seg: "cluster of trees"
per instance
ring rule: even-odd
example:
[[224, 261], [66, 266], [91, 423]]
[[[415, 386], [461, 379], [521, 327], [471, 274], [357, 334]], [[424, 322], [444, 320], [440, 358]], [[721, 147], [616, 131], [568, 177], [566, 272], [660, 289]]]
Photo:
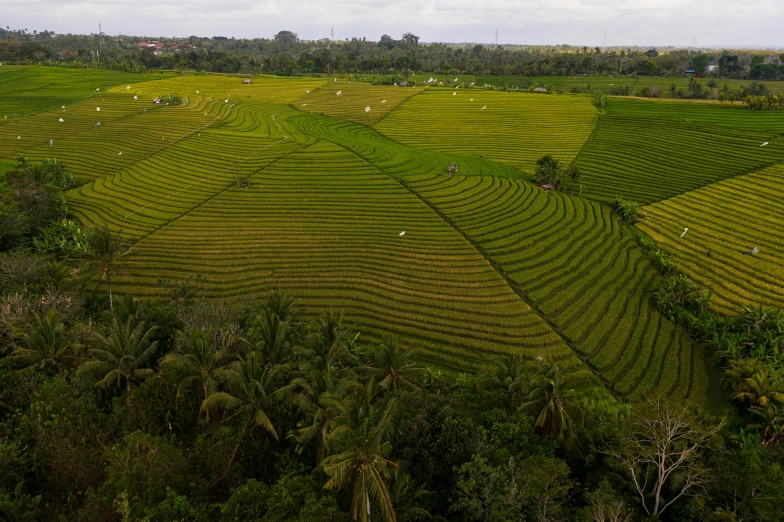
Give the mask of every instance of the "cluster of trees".
[[565, 184], [568, 184], [573, 195], [581, 176], [579, 168], [573, 164], [565, 167], [550, 155], [547, 155], [537, 160], [534, 172], [534, 176], [536, 184], [548, 190], [561, 190]]
[[98, 35], [54, 35], [50, 32], [36, 33], [0, 29], [0, 56], [39, 61], [61, 62], [98, 63], [105, 67], [129, 70], [144, 68], [175, 69], [182, 64], [190, 70], [221, 72], [272, 72], [280, 74], [339, 73], [387, 74], [391, 72], [421, 71], [443, 74], [477, 74], [501, 76], [557, 76], [583, 74], [625, 74], [681, 76], [692, 66], [702, 75], [711, 60], [719, 65], [717, 76], [727, 78], [778, 79], [784, 77], [784, 67], [779, 56], [744, 51], [709, 54], [683, 49], [669, 49], [661, 53], [654, 49], [607, 49], [567, 46], [499, 46], [443, 44], [438, 43], [420, 44], [418, 36], [407, 32], [398, 40], [386, 34], [377, 42], [360, 39], [303, 41], [292, 31], [281, 31], [270, 39], [238, 39], [222, 37], [205, 38], [195, 37], [159, 40], [178, 43], [180, 50], [157, 55], [150, 49], [136, 47], [140, 37], [102, 38]]
[[[671, 84], [668, 89], [664, 91], [657, 85], [646, 86], [636, 94], [641, 97], [656, 98], [664, 97], [688, 99], [709, 99], [731, 103], [739, 102], [744, 103], [752, 110], [779, 110], [784, 108], [784, 98], [781, 94], [773, 95], [765, 84], [755, 81], [742, 85], [734, 91], [726, 82], [719, 88], [719, 82], [713, 77], [704, 83], [692, 77], [685, 88], [680, 88], [675, 84]], [[610, 94], [621, 95], [632, 95], [631, 88], [618, 87], [610, 90]]]
[[[205, 297], [202, 277], [160, 282], [164, 297], [141, 302], [128, 295], [112, 296], [112, 280], [122, 276], [120, 261], [128, 245], [105, 228], [71, 233], [63, 243], [46, 239], [64, 218], [58, 206], [49, 221], [27, 226], [0, 246], [0, 518], [7, 520], [133, 520], [160, 521], [449, 520], [484, 521], [781, 520], [784, 516], [784, 481], [780, 410], [784, 403], [780, 374], [784, 319], [775, 309], [748, 310], [735, 320], [712, 315], [702, 292], [675, 281], [676, 271], [668, 272], [657, 300], [663, 310], [716, 350], [728, 388], [739, 407], [727, 410], [728, 422], [688, 406], [654, 396], [639, 404], [626, 404], [609, 395], [590, 373], [544, 357], [504, 356], [477, 374], [452, 375], [416, 364], [417, 354], [394, 338], [367, 340], [335, 312], [314, 317], [279, 290], [262, 299], [231, 303]], [[28, 219], [35, 211], [21, 203], [27, 187], [45, 201], [60, 199], [68, 170], [64, 165], [32, 165], [21, 159], [1, 206], [13, 205]], [[538, 165], [552, 177], [560, 165], [544, 157]], [[651, 252], [664, 268], [669, 259]]]

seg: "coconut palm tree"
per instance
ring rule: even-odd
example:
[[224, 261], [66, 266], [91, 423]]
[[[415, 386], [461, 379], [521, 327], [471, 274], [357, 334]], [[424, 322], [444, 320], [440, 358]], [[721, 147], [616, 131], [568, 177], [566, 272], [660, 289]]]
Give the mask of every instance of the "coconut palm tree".
[[323, 367], [311, 366], [303, 375], [292, 380], [292, 390], [296, 392], [291, 397], [292, 403], [296, 405], [304, 416], [304, 420], [299, 423], [297, 429], [289, 435], [301, 445], [312, 443], [315, 447], [317, 462], [321, 462], [324, 458], [326, 435], [333, 429], [335, 419], [346, 412], [342, 402], [351, 390], [361, 385], [356, 381], [339, 377], [340, 370], [327, 362]]
[[335, 426], [326, 437], [326, 445], [329, 455], [322, 461], [321, 466], [330, 478], [324, 488], [331, 490], [339, 490], [347, 487], [352, 489], [351, 514], [354, 520], [369, 521], [376, 508], [386, 521], [396, 521], [396, 516], [385, 480], [389, 480], [390, 468], [394, 468], [398, 465], [387, 458], [392, 449], [389, 439], [393, 428], [392, 423], [395, 400], [391, 400], [383, 410], [377, 409], [371, 402], [375, 387], [372, 381], [361, 391], [346, 399], [344, 413], [335, 420]]
[[250, 343], [255, 351], [261, 356], [261, 364], [273, 367], [288, 363], [293, 353], [292, 340], [294, 332], [290, 324], [286, 321], [281, 319], [273, 310], [265, 308], [261, 314], [256, 319], [253, 329], [253, 333], [256, 340], [255, 343]]
[[27, 331], [19, 329], [14, 332], [14, 336], [22, 338], [25, 347], [17, 347], [8, 360], [18, 363], [24, 371], [43, 371], [56, 370], [62, 377], [65, 366], [77, 360], [76, 351], [80, 348], [79, 344], [71, 342], [67, 337], [64, 330], [64, 316], [55, 310], [51, 310], [43, 317], [34, 312], [30, 326]]
[[420, 506], [420, 502], [432, 493], [421, 487], [414, 489], [409, 476], [398, 466], [392, 472], [392, 484], [390, 490], [390, 497], [395, 510], [396, 516], [404, 520], [426, 520], [431, 518], [430, 512], [426, 509]]
[[495, 368], [491, 370], [481, 370], [477, 376], [476, 385], [480, 391], [486, 391], [494, 389], [505, 389], [508, 393], [508, 406], [514, 409], [518, 408], [524, 395], [528, 393], [529, 384], [538, 368], [521, 354], [510, 354], [500, 357], [494, 361]]
[[127, 251], [125, 242], [118, 230], [116, 235], [110, 232], [107, 225], [105, 224], [95, 230], [90, 242], [88, 265], [91, 270], [98, 273], [98, 283], [105, 279], [107, 284], [110, 305], [110, 309], [113, 310], [113, 302], [111, 281], [111, 277], [115, 270], [115, 266], [117, 262]]
[[295, 300], [291, 295], [280, 289], [274, 289], [269, 292], [262, 308], [272, 311], [282, 321], [286, 321], [292, 324], [299, 323], [299, 309], [296, 307]]
[[278, 434], [268, 415], [270, 408], [285, 399], [289, 394], [291, 389], [290, 385], [279, 386], [281, 373], [286, 368], [264, 364], [262, 354], [256, 351], [250, 351], [246, 357], [241, 357], [215, 372], [216, 380], [223, 384], [224, 390], [215, 392], [202, 402], [201, 409], [205, 411], [220, 411], [224, 413], [224, 423], [237, 419], [242, 427], [227, 467], [222, 476], [217, 479], [216, 483], [226, 476], [237, 456], [241, 445], [249, 429], [260, 428], [278, 441]]
[[146, 330], [144, 321], [136, 323], [133, 317], [129, 316], [124, 321], [115, 316], [106, 337], [96, 332], [93, 335], [99, 347], [88, 350], [92, 359], [80, 367], [79, 372], [95, 376], [99, 379], [96, 386], [109, 388], [113, 385], [120, 388], [124, 381], [127, 392], [131, 390], [133, 384], [152, 374], [153, 370], [149, 368], [157, 348], [159, 342], [150, 340], [157, 329], [156, 325]]
[[316, 328], [307, 336], [299, 350], [300, 357], [305, 363], [338, 365], [342, 367], [354, 367], [359, 363], [353, 350], [360, 334], [354, 332], [349, 328], [344, 327], [342, 323], [342, 312], [336, 313], [331, 310], [320, 316], [316, 321]]
[[383, 337], [381, 343], [368, 351], [370, 373], [380, 377], [379, 384], [383, 387], [397, 389], [401, 387], [416, 388], [421, 386], [420, 380], [425, 370], [409, 360], [411, 356], [416, 354], [416, 350], [407, 350], [400, 346], [398, 337], [391, 338]]
[[764, 367], [759, 369], [741, 381], [740, 388], [733, 394], [733, 398], [748, 405], [748, 407], [762, 412], [769, 418], [775, 417], [775, 408], [784, 404], [784, 390], [781, 382], [772, 376], [768, 368]]
[[[165, 355], [159, 364], [163, 370], [176, 376], [180, 381], [177, 393], [177, 399], [182, 398], [189, 387], [197, 386], [202, 391], [202, 401], [207, 400], [216, 389], [215, 372], [219, 368], [223, 355], [212, 338], [210, 332], [197, 328], [193, 328], [188, 335], [178, 331], [177, 338], [178, 350]], [[209, 423], [209, 410], [206, 410], [206, 419]]]
[[549, 360], [538, 360], [538, 368], [529, 385], [529, 391], [519, 409], [532, 411], [536, 415], [534, 427], [544, 435], [552, 439], [568, 443], [573, 443], [577, 427], [582, 424], [583, 412], [577, 400], [576, 391], [572, 386], [578, 382], [585, 380], [585, 376], [580, 373], [568, 373], [556, 362]]

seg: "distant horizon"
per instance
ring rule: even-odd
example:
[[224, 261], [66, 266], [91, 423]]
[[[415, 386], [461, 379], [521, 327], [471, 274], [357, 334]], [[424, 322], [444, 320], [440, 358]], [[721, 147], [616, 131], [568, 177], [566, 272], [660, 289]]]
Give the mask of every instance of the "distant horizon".
[[[180, 38], [196, 35], [225, 36], [229, 38], [270, 38], [280, 30], [291, 30], [305, 40], [332, 38], [338, 40], [355, 37], [378, 41], [384, 33], [397, 39], [407, 32], [415, 33], [422, 42], [495, 44], [497, 30], [499, 45], [567, 45], [597, 47], [631, 47], [721, 48], [778, 50], [784, 48], [780, 21], [784, 16], [784, 3], [771, 0], [756, 0], [742, 5], [728, 0], [717, 0], [709, 6], [695, 0], [554, 0], [545, 5], [531, 0], [448, 0], [399, 0], [394, 3], [372, 0], [237, 0], [228, 5], [204, 0], [171, 0], [164, 5], [122, 2], [118, 0], [4, 0], [3, 24], [14, 27], [77, 34], [97, 34], [99, 21], [105, 34], [147, 35], [176, 35]], [[655, 44], [634, 42], [660, 42]]]
[[[509, 42], [463, 41], [453, 41], [425, 40], [420, 37], [420, 45], [438, 44], [447, 45], [475, 45], [509, 47], [586, 47], [593, 48], [598, 47], [609, 50], [620, 49], [658, 49], [681, 50], [685, 49], [704, 50], [755, 50], [777, 52], [784, 52], [784, 43], [778, 46], [752, 45], [698, 45], [654, 44], [614, 44], [600, 45], [584, 43], [531, 43]], [[278, 30], [269, 35], [245, 36], [238, 36], [219, 34], [209, 36], [194, 34], [165, 36], [167, 35], [137, 34], [129, 32], [110, 33], [104, 30], [104, 35], [108, 37], [130, 37], [142, 39], [148, 39], [179, 40], [194, 37], [203, 39], [224, 38], [222, 37], [238, 40], [273, 39]], [[10, 31], [19, 31], [24, 29], [27, 33], [48, 31], [53, 32], [57, 35], [98, 35], [98, 31], [76, 32], [57, 31], [46, 28], [34, 29], [19, 27], [10, 27]], [[349, 36], [344, 38], [336, 38], [331, 41], [344, 42], [356, 38], [360, 39], [364, 37], [368, 41], [379, 41], [381, 37], [375, 38], [369, 38], [365, 36]], [[308, 42], [316, 42], [322, 40], [330, 40], [330, 37], [308, 38], [301, 35], [295, 31], [291, 31], [297, 34], [300, 40]], [[400, 36], [388, 35], [399, 41]]]

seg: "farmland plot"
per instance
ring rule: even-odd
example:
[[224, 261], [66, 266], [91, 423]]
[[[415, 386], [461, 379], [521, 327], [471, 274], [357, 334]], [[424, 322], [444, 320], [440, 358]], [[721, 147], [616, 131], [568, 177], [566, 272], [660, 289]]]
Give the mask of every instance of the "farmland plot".
[[559, 193], [549, 193], [518, 180], [439, 176], [407, 180], [410, 189], [428, 202], [460, 231], [508, 277], [524, 296], [573, 347], [580, 356], [607, 386], [623, 396], [638, 397], [660, 391], [676, 397], [701, 399], [706, 389], [707, 372], [699, 349], [656, 310], [649, 295], [657, 286], [658, 274], [643, 255], [628, 230], [622, 228], [606, 207]]
[[312, 112], [367, 125], [373, 125], [385, 116], [397, 106], [411, 97], [422, 92], [423, 88], [408, 88], [393, 86], [377, 86], [362, 82], [341, 80], [328, 82], [323, 86], [307, 94], [291, 105], [305, 112]]
[[[670, 252], [678, 265], [693, 279], [703, 284], [712, 291], [714, 305], [723, 313], [738, 314], [741, 305], [760, 304], [784, 307], [784, 240], [782, 218], [784, 214], [784, 166], [780, 165], [755, 173], [714, 184], [643, 208], [644, 216], [637, 225], [640, 230], [648, 234]], [[756, 246], [760, 252], [753, 256], [743, 253], [751, 251]], [[681, 236], [688, 226], [688, 232]]]
[[460, 369], [488, 366], [494, 354], [520, 352], [533, 356], [548, 352], [577, 366], [579, 362], [557, 334], [519, 298], [483, 257], [429, 208], [394, 180], [342, 147], [323, 141], [283, 157], [253, 174], [250, 188], [231, 187], [137, 243], [126, 259], [125, 268], [134, 277], [118, 284], [125, 290], [144, 296], [160, 295], [159, 277], [179, 279], [194, 273], [205, 275], [211, 295], [228, 297], [252, 294], [275, 285], [288, 290], [311, 310], [341, 309], [372, 336], [398, 332], [408, 345], [422, 347], [425, 360]]
[[574, 158], [592, 131], [598, 115], [589, 98], [580, 96], [549, 96], [541, 94], [499, 92], [464, 89], [432, 89], [407, 101], [374, 126], [380, 133], [398, 142], [424, 149], [480, 156], [513, 166], [529, 174], [533, 172], [536, 160], [548, 154], [568, 164]]
[[595, 131], [575, 161], [582, 174], [583, 196], [606, 202], [618, 195], [646, 204], [668, 198], [719, 181], [754, 171], [784, 161], [784, 141], [772, 141], [771, 135], [744, 131], [726, 127], [697, 125], [665, 118], [642, 118], [608, 115], [602, 116]]

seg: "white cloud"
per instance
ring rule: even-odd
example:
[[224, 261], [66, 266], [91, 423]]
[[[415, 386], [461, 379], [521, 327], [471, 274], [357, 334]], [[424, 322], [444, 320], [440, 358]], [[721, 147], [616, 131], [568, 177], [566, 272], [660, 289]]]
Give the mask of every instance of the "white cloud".
[[784, 2], [769, 0], [746, 1], [716, 0], [709, 4], [692, 0], [486, 0], [400, 0], [393, 3], [381, 0], [234, 0], [227, 2], [208, 0], [172, 0], [162, 3], [119, 0], [2, 0], [3, 24], [14, 27], [61, 32], [96, 32], [99, 20], [108, 34], [185, 36], [193, 34], [203, 36], [270, 37], [281, 29], [292, 30], [307, 39], [329, 37], [331, 27], [335, 27], [336, 38], [363, 37], [374, 40], [386, 33], [396, 37], [410, 30], [426, 41], [468, 41], [491, 42], [498, 28], [500, 43], [565, 44], [600, 45], [606, 32], [608, 45], [688, 45], [696, 38], [701, 45], [782, 45], [780, 21], [784, 14]]

